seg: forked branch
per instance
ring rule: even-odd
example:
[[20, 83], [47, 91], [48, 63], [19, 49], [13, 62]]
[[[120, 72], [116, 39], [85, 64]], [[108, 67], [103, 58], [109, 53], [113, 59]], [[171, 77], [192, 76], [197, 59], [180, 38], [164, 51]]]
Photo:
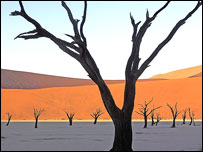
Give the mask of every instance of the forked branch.
[[45, 112], [45, 110], [40, 108], [39, 110], [35, 108], [34, 109], [34, 115], [35, 119], [38, 119], [40, 115], [44, 112]]
[[31, 31], [22, 33], [15, 38], [19, 38], [30, 39], [44, 37], [51, 39], [53, 42], [57, 44], [59, 48], [77, 60], [83, 67], [87, 72], [89, 77], [97, 84], [100, 91], [105, 106], [108, 112], [112, 118], [116, 118], [117, 117], [120, 110], [116, 105], [110, 91], [108, 87], [105, 83], [100, 74], [100, 72], [94, 60], [88, 50], [86, 46], [87, 46], [87, 42], [85, 37], [83, 31], [84, 24], [86, 20], [87, 4], [86, 0], [84, 3], [84, 7], [83, 18], [80, 27], [80, 33], [78, 27], [79, 20], [74, 18], [71, 11], [64, 1], [61, 3], [67, 12], [69, 18], [73, 26], [74, 34], [76, 35], [72, 36], [66, 33], [66, 35], [72, 38], [74, 42], [66, 42], [66, 41], [56, 37], [52, 34], [43, 28], [42, 27], [39, 23], [27, 15], [24, 9], [22, 2], [20, 0], [21, 11], [15, 11], [11, 13], [12, 16], [16, 16], [19, 15], [23, 17], [29, 22], [33, 24], [36, 28], [36, 29]]

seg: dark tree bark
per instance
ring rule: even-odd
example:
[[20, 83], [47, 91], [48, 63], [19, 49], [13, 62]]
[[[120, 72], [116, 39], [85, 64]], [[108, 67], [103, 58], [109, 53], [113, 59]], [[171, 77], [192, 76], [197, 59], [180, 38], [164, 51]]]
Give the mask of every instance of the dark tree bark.
[[189, 116], [191, 121], [190, 121], [189, 125], [192, 125], [192, 122], [195, 127], [194, 117], [195, 115], [193, 111], [192, 113], [190, 107], [189, 110]]
[[8, 126], [10, 122], [12, 116], [13, 115], [9, 114], [9, 112], [7, 114], [8, 116], [8, 120], [6, 126]]
[[168, 104], [166, 105], [170, 108], [173, 118], [173, 122], [171, 127], [173, 128], [177, 127], [175, 125], [175, 121], [177, 117], [181, 112], [178, 112], [177, 105], [177, 101], [174, 108], [172, 107]]
[[76, 113], [70, 113], [70, 114], [67, 112], [65, 112], [69, 120], [69, 125], [72, 126], [72, 121], [75, 114]]
[[157, 125], [160, 121], [161, 120], [160, 113], [158, 113], [156, 114], [157, 118], [156, 116], [156, 123], [155, 121], [156, 127]]
[[35, 128], [38, 128], [38, 118], [35, 118]]
[[[152, 123], [151, 121], [151, 126], [153, 126], [155, 124], [154, 119], [154, 110], [151, 114], [151, 119]], [[153, 107], [154, 109], [154, 106]]]
[[149, 13], [147, 10], [146, 16], [146, 20], [139, 30], [137, 29], [140, 22], [136, 23], [135, 22], [131, 14], [130, 15], [131, 22], [134, 30], [132, 38], [133, 45], [132, 48], [132, 52], [127, 62], [125, 73], [126, 80], [124, 96], [124, 103], [122, 109], [117, 107], [109, 89], [101, 76], [98, 68], [87, 47], [87, 41], [84, 35], [83, 31], [83, 27], [86, 19], [87, 5], [86, 0], [84, 3], [84, 11], [82, 20], [79, 29], [78, 27], [79, 19], [74, 19], [71, 11], [64, 1], [62, 1], [62, 5], [67, 12], [70, 20], [73, 26], [74, 36], [67, 34], [66, 35], [74, 40], [71, 43], [58, 38], [46, 30], [35, 20], [28, 16], [24, 9], [22, 2], [20, 2], [21, 11], [17, 11], [11, 12], [11, 16], [21, 16], [34, 25], [36, 29], [31, 31], [19, 34], [16, 38], [33, 39], [44, 37], [51, 39], [59, 48], [77, 60], [83, 67], [87, 72], [89, 77], [95, 82], [99, 89], [105, 107], [110, 116], [111, 117], [115, 127], [115, 138], [112, 150], [132, 150], [132, 133], [131, 122], [132, 114], [134, 106], [135, 92], [135, 85], [137, 80], [140, 76], [145, 70], [163, 47], [170, 41], [176, 32], [185, 22], [201, 5], [201, 1], [199, 1], [193, 10], [187, 14], [187, 16], [178, 22], [169, 34], [164, 41], [161, 42], [149, 57], [145, 60], [143, 64], [139, 67], [140, 58], [139, 57], [140, 44], [145, 33], [152, 23], [152, 22], [160, 12], [166, 8], [169, 3], [168, 1], [164, 6], [154, 13], [153, 17], [149, 17]]
[[187, 116], [187, 110], [189, 109], [184, 109], [182, 114], [183, 122], [182, 124], [185, 124], [186, 114]]
[[96, 124], [99, 116], [101, 116], [104, 112], [101, 111], [101, 109], [96, 109], [96, 112], [95, 112], [89, 115], [94, 118], [94, 124]]
[[38, 128], [38, 121], [39, 117], [45, 110], [40, 108], [39, 110], [34, 108], [34, 112], [35, 122], [35, 128]]
[[143, 116], [144, 118], [144, 128], [147, 128], [147, 119], [149, 115], [153, 113], [153, 112], [161, 107], [162, 106], [160, 106], [156, 108], [155, 109], [153, 105], [153, 108], [150, 112], [148, 106], [152, 101], [154, 99], [152, 98], [147, 104], [145, 100], [145, 102], [144, 105], [138, 104], [142, 107], [140, 109], [139, 107], [139, 112], [135, 111], [136, 113]]

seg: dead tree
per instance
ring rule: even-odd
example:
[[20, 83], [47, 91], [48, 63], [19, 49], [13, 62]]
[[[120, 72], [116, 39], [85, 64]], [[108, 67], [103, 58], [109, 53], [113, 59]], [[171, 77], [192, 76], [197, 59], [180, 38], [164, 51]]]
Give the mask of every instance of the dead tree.
[[9, 115], [8, 116], [8, 121], [6, 125], [7, 127], [9, 125], [12, 115], [13, 114], [9, 114], [9, 112], [5, 114]]
[[[154, 119], [154, 112], [155, 111], [151, 112], [151, 122], [152, 120], [151, 125], [152, 126], [155, 124]], [[154, 106], [153, 107], [154, 109]]]
[[185, 124], [185, 121], [188, 109], [184, 109], [182, 114], [183, 122], [182, 124]]
[[45, 110], [40, 108], [39, 110], [34, 108], [34, 112], [35, 122], [35, 128], [38, 128], [38, 121], [39, 117]]
[[79, 20], [74, 18], [71, 11], [64, 1], [61, 3], [67, 12], [69, 19], [73, 26], [74, 35], [65, 34], [69, 37], [74, 41], [68, 42], [59, 38], [55, 36], [40, 25], [37, 21], [32, 18], [26, 13], [23, 5], [21, 1], [19, 2], [21, 10], [17, 11], [11, 12], [11, 16], [21, 16], [34, 25], [35, 29], [30, 31], [19, 34], [16, 38], [23, 38], [26, 40], [31, 39], [35, 39], [43, 37], [48, 38], [54, 42], [60, 49], [78, 61], [87, 72], [89, 77], [93, 80], [98, 87], [105, 107], [112, 120], [115, 127], [115, 132], [113, 146], [111, 150], [116, 151], [121, 150], [128, 151], [132, 151], [132, 114], [134, 107], [135, 92], [135, 88], [137, 80], [157, 55], [164, 46], [171, 40], [177, 31], [196, 10], [202, 5], [202, 1], [198, 1], [196, 6], [182, 19], [175, 25], [167, 37], [159, 44], [148, 58], [139, 66], [140, 60], [141, 60], [139, 56], [141, 42], [143, 37], [147, 30], [160, 12], [161, 12], [167, 7], [170, 2], [169, 1], [162, 7], [157, 11], [150, 17], [147, 9], [146, 19], [140, 28], [138, 30], [138, 26], [142, 22], [140, 21], [136, 23], [132, 15], [130, 13], [130, 17], [133, 28], [132, 41], [132, 51], [127, 63], [125, 71], [125, 75], [126, 83], [125, 81], [124, 102], [123, 106], [121, 109], [116, 105], [113, 97], [108, 87], [104, 81], [96, 64], [87, 47], [87, 41], [83, 31], [83, 27], [86, 21], [87, 3], [85, 0], [84, 4], [84, 11], [81, 23], [79, 27], [78, 26]]
[[94, 119], [94, 124], [98, 123], [97, 122], [98, 117], [102, 115], [104, 112], [101, 111], [101, 109], [96, 109], [96, 112], [95, 112], [89, 115], [92, 116]]
[[177, 105], [177, 101], [174, 108], [172, 107], [168, 104], [166, 105], [170, 108], [173, 118], [173, 123], [171, 127], [174, 128], [175, 128], [175, 121], [177, 117], [181, 112], [178, 112]]
[[67, 112], [65, 112], [69, 120], [69, 125], [72, 126], [72, 120], [75, 114], [76, 113], [70, 113], [70, 114]]
[[191, 112], [190, 108], [188, 108], [189, 110], [189, 116], [191, 121], [190, 121], [189, 125], [192, 125], [192, 122], [195, 127], [194, 117], [195, 115], [193, 111]]
[[152, 101], [154, 99], [152, 98], [147, 104], [145, 100], [144, 107], [142, 104], [138, 104], [142, 107], [140, 109], [139, 107], [139, 112], [135, 111], [137, 114], [144, 116], [144, 128], [147, 128], [147, 119], [150, 114], [161, 107], [162, 106], [160, 106], [156, 108], [153, 107], [153, 108], [150, 112], [148, 106]]
[[155, 121], [156, 127], [157, 125], [160, 121], [162, 118], [160, 117], [160, 113], [157, 113], [156, 116], [156, 123]]

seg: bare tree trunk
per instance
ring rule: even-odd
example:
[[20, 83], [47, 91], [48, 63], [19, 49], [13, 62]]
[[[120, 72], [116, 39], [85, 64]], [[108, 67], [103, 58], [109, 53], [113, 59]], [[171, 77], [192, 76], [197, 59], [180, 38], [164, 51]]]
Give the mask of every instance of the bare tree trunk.
[[193, 118], [193, 124], [195, 127], [195, 122]]
[[152, 121], [151, 126], [153, 126], [155, 124], [154, 119], [154, 117], [150, 117], [152, 118]]
[[72, 119], [69, 119], [69, 125], [72, 126]]
[[189, 125], [193, 124], [192, 123], [192, 119], [190, 117], [190, 124]]
[[145, 115], [144, 119], [144, 123], [146, 124], [144, 124], [144, 128], [147, 128], [147, 117]]
[[38, 118], [36, 118], [35, 124], [35, 128], [38, 128], [37, 124], [38, 122]]
[[158, 121], [154, 124], [156, 124], [157, 127]]
[[192, 117], [191, 119], [190, 117], [190, 121], [189, 125], [191, 125], [193, 121]]
[[185, 124], [185, 118], [183, 118], [183, 123], [181, 124]]
[[7, 127], [9, 125], [10, 121], [10, 119], [8, 119], [8, 121], [6, 125]]
[[132, 129], [131, 120], [130, 116], [129, 119], [124, 119], [122, 115], [121, 115], [117, 118], [119, 119], [114, 120], [115, 132], [114, 141], [112, 149], [109, 151], [133, 151], [132, 148]]
[[174, 128], [175, 128], [175, 119], [173, 119], [173, 123], [171, 127]]
[[95, 125], [97, 122], [97, 118], [95, 118], [94, 123]]

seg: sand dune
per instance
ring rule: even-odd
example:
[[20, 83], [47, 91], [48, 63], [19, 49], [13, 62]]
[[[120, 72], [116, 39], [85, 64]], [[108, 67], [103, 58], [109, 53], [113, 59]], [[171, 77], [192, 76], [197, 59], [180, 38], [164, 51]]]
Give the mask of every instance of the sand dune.
[[[42, 88], [61, 87], [67, 87], [80, 86], [95, 85], [95, 83], [90, 79], [73, 78], [65, 77], [53, 76], [49, 75], [41, 74], [26, 72], [10, 70], [5, 69], [1, 69], [1, 88], [8, 89], [38, 89]], [[126, 81], [124, 80], [106, 80], [104, 81], [108, 84], [114, 84], [123, 83]], [[153, 81], [160, 80], [162, 79], [140, 79], [137, 81]]]
[[[38, 89], [42, 88], [61, 87], [67, 87], [80, 86], [95, 85], [93, 81], [89, 79], [72, 78], [66, 77], [53, 76], [49, 75], [41, 74], [26, 72], [10, 70], [5, 69], [1, 69], [1, 88], [8, 89]], [[183, 78], [194, 77], [201, 77], [202, 75], [202, 66], [200, 65], [195, 67], [174, 71], [164, 74], [159, 74], [154, 76], [149, 79], [140, 79], [137, 81], [153, 81], [171, 79]], [[123, 83], [126, 81], [124, 80], [106, 80], [104, 81], [108, 84], [114, 84]]]
[[[64, 77], [54, 76], [49, 75], [32, 73], [28, 72], [17, 71], [11, 70], [1, 69], [1, 88], [10, 89], [37, 89], [41, 88], [60, 87], [66, 87], [79, 86], [90, 85], [94, 85], [94, 83], [92, 80], [88, 79], [81, 79]], [[123, 83], [125, 81], [123, 80], [106, 80], [106, 83], [111, 84], [119, 83]]]
[[[75, 112], [75, 119], [92, 119], [89, 114], [95, 111], [96, 108], [101, 108], [105, 113], [99, 119], [108, 119], [110, 118], [105, 109], [97, 86], [93, 85], [88, 86], [66, 87], [60, 87], [41, 89], [26, 90], [16, 89], [1, 89], [1, 119], [7, 119], [7, 115], [4, 113], [9, 112], [13, 114], [13, 119], [18, 120], [28, 120], [33, 119], [33, 108], [45, 108], [46, 112], [40, 116], [41, 119], [57, 119], [59, 120], [67, 118], [64, 112], [66, 110], [71, 112]], [[138, 104], [142, 104], [145, 100], [148, 101], [153, 97], [155, 98], [150, 107], [155, 106], [164, 106], [158, 110], [163, 118], [171, 118], [171, 113], [169, 109], [166, 105], [166, 103], [173, 105], [178, 101], [178, 109], [182, 110], [185, 108], [190, 107], [195, 113], [195, 118], [202, 119], [202, 77], [192, 77], [194, 78], [175, 79], [171, 80], [149, 81], [138, 82], [137, 84], [136, 91], [135, 110], [139, 109], [138, 108]], [[124, 87], [124, 83], [119, 84], [109, 84], [110, 89], [114, 97], [116, 104], [120, 107], [122, 107]], [[134, 112], [133, 115], [133, 119], [141, 119], [142, 117]], [[181, 114], [177, 117], [181, 120]]]
[[197, 76], [195, 77], [200, 76], [202, 76], [202, 65], [197, 66], [184, 69], [182, 69], [166, 73], [162, 74], [159, 74], [151, 77], [150, 79], [174, 79], [187, 78]]

